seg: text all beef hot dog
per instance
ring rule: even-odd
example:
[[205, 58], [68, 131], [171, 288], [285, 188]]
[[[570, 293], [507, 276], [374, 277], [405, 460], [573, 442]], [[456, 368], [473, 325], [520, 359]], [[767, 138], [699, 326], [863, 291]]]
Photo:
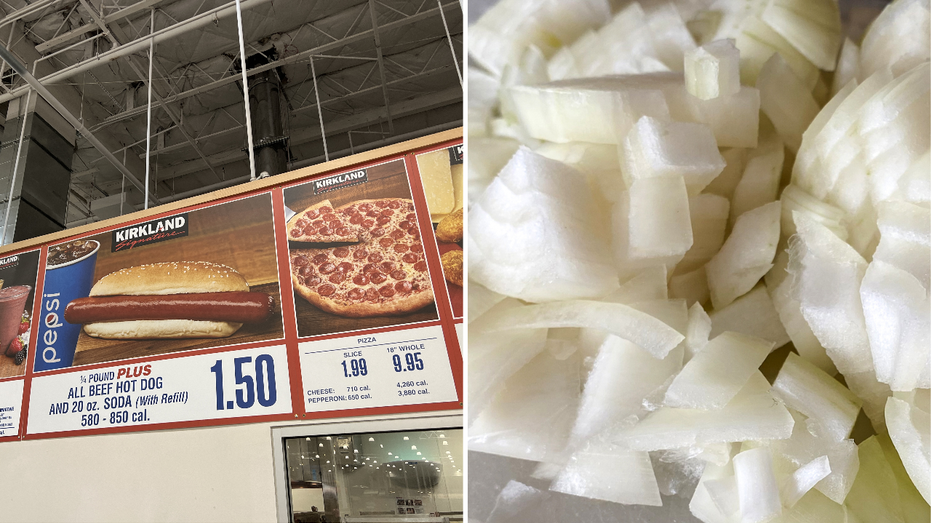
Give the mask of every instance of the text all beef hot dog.
[[163, 262], [125, 268], [102, 277], [93, 287], [89, 297], [75, 300], [68, 304], [65, 311], [65, 318], [67, 322], [84, 324], [84, 332], [93, 337], [119, 339], [198, 338], [230, 336], [245, 323], [260, 322], [268, 318], [274, 307], [273, 298], [266, 293], [250, 292], [245, 278], [237, 271], [227, 266], [209, 262]]

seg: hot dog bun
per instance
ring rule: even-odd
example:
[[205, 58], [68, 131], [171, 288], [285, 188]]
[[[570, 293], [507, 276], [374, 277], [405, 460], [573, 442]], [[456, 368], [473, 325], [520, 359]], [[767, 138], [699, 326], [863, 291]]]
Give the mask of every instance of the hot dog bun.
[[239, 323], [192, 320], [133, 320], [126, 321], [91, 323], [84, 326], [85, 333], [93, 337], [111, 339], [166, 339], [189, 338], [218, 338], [227, 337], [235, 333], [243, 325]]
[[135, 295], [161, 295], [191, 293], [249, 291], [249, 286], [244, 277], [234, 269], [225, 265], [200, 261], [184, 261], [180, 262], [164, 262], [128, 267], [109, 274], [100, 279], [90, 291], [90, 296]]
[[[211, 262], [195, 261], [165, 262], [128, 267], [109, 274], [100, 279], [89, 292], [91, 297], [130, 295], [164, 295], [202, 293], [249, 292], [248, 283], [240, 273], [228, 266]], [[235, 333], [243, 324], [235, 322], [182, 319], [135, 319], [133, 320], [92, 322], [84, 325], [84, 332], [91, 337], [114, 339], [165, 339], [188, 338], [216, 338], [227, 337]]]

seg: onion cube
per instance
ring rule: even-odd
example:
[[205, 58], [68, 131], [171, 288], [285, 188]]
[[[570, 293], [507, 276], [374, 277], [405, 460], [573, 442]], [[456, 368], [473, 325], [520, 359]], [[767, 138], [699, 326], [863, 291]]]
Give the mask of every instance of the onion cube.
[[759, 285], [752, 290], [739, 298], [726, 307], [713, 310], [709, 313], [712, 323], [711, 339], [726, 331], [738, 332], [772, 341], [777, 349], [790, 341], [771, 299], [764, 285]]
[[891, 438], [906, 470], [912, 481], [926, 502], [931, 503], [931, 460], [928, 453], [928, 443], [931, 438], [931, 419], [928, 412], [903, 400], [891, 396], [887, 401], [885, 410], [886, 424]]
[[713, 194], [700, 194], [689, 198], [689, 210], [693, 241], [692, 245], [676, 267], [676, 273], [689, 272], [702, 266], [710, 260], [720, 249], [724, 242], [730, 205], [726, 198]]
[[769, 520], [781, 514], [782, 508], [777, 481], [773, 471], [772, 456], [768, 448], [760, 447], [738, 453], [733, 459], [734, 469], [742, 523], [761, 523]]
[[740, 90], [740, 73], [739, 68], [740, 54], [733, 40], [718, 40], [686, 52], [684, 56], [684, 66], [686, 86], [689, 93], [703, 100], [714, 98], [723, 95], [734, 95]]
[[787, 406], [796, 410], [808, 417], [818, 420], [834, 440], [840, 441], [848, 438], [861, 408], [861, 400], [839, 382], [811, 363], [793, 353], [790, 353], [773, 384], [773, 394], [784, 401]]
[[739, 333], [725, 332], [707, 343], [683, 368], [681, 372], [676, 376], [667, 390], [664, 405], [671, 407], [702, 409], [719, 409], [724, 407], [740, 390], [757, 370], [773, 347], [771, 342]]
[[727, 306], [738, 297], [750, 291], [771, 268], [779, 238], [780, 206], [779, 202], [773, 202], [744, 213], [739, 216], [730, 235], [724, 243], [721, 249], [705, 266], [713, 305], [717, 309]]
[[811, 93], [793, 72], [784, 59], [777, 52], [766, 62], [761, 70], [756, 84], [760, 92], [760, 108], [771, 121], [788, 148], [794, 152], [798, 151], [802, 141], [803, 133], [819, 112], [820, 108]]
[[661, 506], [662, 501], [648, 452], [630, 450], [611, 443], [590, 443], [583, 449], [573, 454], [565, 468], [559, 474], [551, 486], [551, 490], [571, 495], [625, 504]]
[[795, 506], [801, 498], [807, 494], [814, 486], [831, 472], [829, 460], [827, 456], [821, 456], [800, 467], [792, 474], [785, 479], [780, 492], [783, 505], [787, 508], [791, 508]]

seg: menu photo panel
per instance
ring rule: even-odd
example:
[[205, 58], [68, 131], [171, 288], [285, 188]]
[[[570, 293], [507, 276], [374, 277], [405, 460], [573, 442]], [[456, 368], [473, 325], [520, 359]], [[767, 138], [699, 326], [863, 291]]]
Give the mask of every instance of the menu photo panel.
[[289, 217], [286, 227], [298, 336], [305, 337], [373, 329], [438, 320], [438, 314], [420, 229], [403, 158], [390, 162], [319, 178], [284, 189], [284, 199]]
[[433, 238], [436, 242], [441, 258], [443, 272], [454, 317], [458, 319], [463, 318], [463, 289], [464, 261], [463, 242], [464, 212], [463, 145], [459, 144], [451, 147], [422, 153], [415, 155], [417, 167], [422, 181], [426, 200], [430, 212], [433, 225]]

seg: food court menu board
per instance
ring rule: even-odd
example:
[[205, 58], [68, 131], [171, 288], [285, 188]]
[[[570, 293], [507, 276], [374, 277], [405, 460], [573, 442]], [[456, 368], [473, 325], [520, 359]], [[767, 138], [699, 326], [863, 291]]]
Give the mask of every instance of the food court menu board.
[[[457, 150], [461, 164], [461, 145], [452, 144], [433, 151], [415, 151], [305, 178], [287, 177], [278, 185], [131, 221], [0, 257], [0, 441], [9, 440], [258, 421], [319, 418], [461, 407], [462, 359], [458, 336], [462, 329], [461, 255], [456, 270], [445, 260], [447, 242], [461, 250], [461, 210], [457, 239], [445, 240], [456, 205], [461, 209], [462, 177], [454, 175]], [[453, 193], [453, 205], [437, 200], [439, 186], [443, 197]], [[437, 174], [433, 163], [446, 164]]]

